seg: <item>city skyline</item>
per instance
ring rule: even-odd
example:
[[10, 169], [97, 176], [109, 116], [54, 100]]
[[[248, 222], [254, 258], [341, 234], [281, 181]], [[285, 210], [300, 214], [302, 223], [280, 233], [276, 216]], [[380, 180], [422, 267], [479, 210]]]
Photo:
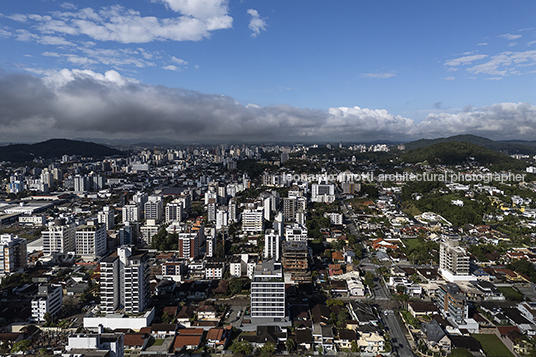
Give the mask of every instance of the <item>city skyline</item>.
[[191, 141], [363, 141], [383, 140], [400, 141], [464, 134], [474, 134], [496, 140], [533, 139], [536, 133], [536, 107], [532, 101], [535, 96], [536, 30], [532, 27], [536, 4], [530, 1], [510, 3], [475, 1], [412, 2], [411, 6], [393, 1], [344, 1], [335, 3], [294, 1], [139, 0], [130, 2], [80, 1], [76, 3], [38, 0], [23, 3], [7, 0], [0, 11], [0, 42], [5, 50], [0, 57], [0, 142], [35, 142], [55, 137], [129, 139], [157, 137]]

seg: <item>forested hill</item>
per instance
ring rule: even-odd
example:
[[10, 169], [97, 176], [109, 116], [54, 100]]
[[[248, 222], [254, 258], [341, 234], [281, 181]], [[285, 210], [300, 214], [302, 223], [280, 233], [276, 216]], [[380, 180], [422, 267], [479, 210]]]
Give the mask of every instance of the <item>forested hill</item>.
[[451, 142], [463, 142], [478, 145], [495, 151], [508, 153], [509, 154], [521, 154], [536, 155], [536, 142], [532, 141], [494, 141], [483, 137], [472, 135], [458, 135], [444, 138], [430, 139], [422, 139], [415, 141], [406, 143], [405, 146], [406, 150], [412, 150], [427, 147], [438, 143]]
[[515, 169], [523, 169], [527, 166], [525, 162], [518, 160], [506, 155], [484, 147], [470, 143], [464, 142], [440, 142], [432, 145], [408, 151], [402, 157], [403, 160], [411, 163], [426, 162], [431, 165], [453, 165], [462, 164], [470, 162], [475, 162], [479, 164], [488, 166], [493, 165], [498, 168]]
[[30, 161], [36, 158], [53, 159], [60, 158], [64, 155], [79, 155], [85, 157], [92, 157], [97, 158], [109, 156], [119, 156], [124, 154], [122, 151], [103, 145], [90, 142], [64, 139], [53, 139], [42, 142], [33, 144], [14, 144], [0, 147], [0, 161], [21, 162]]

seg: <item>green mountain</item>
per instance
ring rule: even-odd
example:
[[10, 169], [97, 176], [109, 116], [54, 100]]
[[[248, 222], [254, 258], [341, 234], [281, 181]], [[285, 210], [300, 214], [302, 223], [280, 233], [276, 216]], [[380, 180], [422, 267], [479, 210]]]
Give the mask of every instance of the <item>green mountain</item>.
[[405, 146], [406, 150], [411, 150], [426, 147], [434, 144], [448, 142], [465, 142], [481, 146], [492, 150], [509, 154], [519, 154], [536, 155], [536, 142], [532, 141], [495, 141], [482, 137], [474, 135], [458, 135], [444, 138], [430, 139], [422, 139], [415, 141], [406, 143]]
[[402, 159], [407, 162], [414, 163], [427, 161], [431, 165], [452, 165], [463, 164], [472, 161], [478, 162], [479, 164], [487, 166], [493, 165], [497, 169], [507, 169], [505, 170], [517, 169], [522, 170], [528, 165], [523, 161], [515, 159], [509, 156], [491, 149], [471, 143], [463, 142], [450, 141], [448, 142], [440, 142], [408, 151], [402, 155]]
[[0, 147], [0, 161], [21, 162], [30, 161], [36, 158], [53, 159], [60, 158], [64, 155], [78, 155], [86, 157], [100, 158], [110, 156], [120, 156], [124, 154], [122, 151], [108, 147], [104, 145], [89, 142], [64, 139], [51, 139], [43, 142], [32, 144], [14, 144]]

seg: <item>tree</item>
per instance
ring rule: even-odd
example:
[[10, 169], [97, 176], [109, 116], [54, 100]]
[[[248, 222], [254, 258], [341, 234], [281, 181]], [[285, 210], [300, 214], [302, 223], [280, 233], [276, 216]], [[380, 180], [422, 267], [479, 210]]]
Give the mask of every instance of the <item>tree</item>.
[[243, 288], [244, 284], [244, 282], [242, 279], [238, 278], [235, 277], [230, 280], [228, 286], [230, 291], [232, 295], [235, 295], [241, 292]]
[[46, 312], [44, 315], [45, 325], [43, 326], [48, 327], [49, 327], [53, 325], [54, 323], [54, 319], [53, 315], [49, 312]]
[[364, 280], [364, 284], [370, 287], [372, 287], [374, 284], [374, 274], [372, 272], [368, 271], [365, 274]]
[[20, 351], [25, 351], [31, 346], [31, 342], [28, 340], [21, 340], [23, 341], [16, 342], [13, 346], [11, 350], [12, 353], [16, 353]]
[[358, 342], [354, 340], [352, 341], [351, 342], [351, 352], [360, 352], [360, 349], [357, 343]]
[[276, 351], [276, 347], [275, 343], [271, 342], [266, 342], [262, 348], [260, 350], [260, 356], [263, 357], [268, 357], [273, 355]]
[[326, 299], [326, 304], [328, 307], [335, 306], [344, 306], [344, 302], [342, 300], [338, 299], [328, 299], [327, 301]]
[[236, 341], [231, 345], [230, 349], [233, 353], [245, 355], [250, 354], [253, 350], [253, 348], [249, 342], [245, 340], [239, 342], [237, 341]]
[[162, 323], [167, 324], [172, 322], [173, 318], [174, 317], [170, 316], [167, 312], [164, 312], [161, 317]]
[[292, 352], [296, 348], [296, 344], [295, 340], [291, 338], [287, 338], [286, 342], [285, 343], [287, 350], [287, 351]]
[[346, 325], [346, 321], [348, 320], [349, 316], [348, 312], [344, 309], [342, 309], [339, 313], [337, 317], [337, 325], [340, 327], [342, 327]]

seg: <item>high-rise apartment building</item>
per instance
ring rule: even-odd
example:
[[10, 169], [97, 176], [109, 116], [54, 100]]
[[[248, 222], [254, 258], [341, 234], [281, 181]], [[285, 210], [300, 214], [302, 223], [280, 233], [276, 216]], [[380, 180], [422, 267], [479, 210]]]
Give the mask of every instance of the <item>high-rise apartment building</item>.
[[282, 244], [282, 266], [285, 272], [286, 273], [290, 273], [293, 280], [302, 280], [300, 281], [310, 280], [308, 257], [308, 246], [306, 241], [284, 241]]
[[165, 206], [165, 221], [166, 223], [179, 222], [182, 220], [182, 216], [183, 208], [182, 204], [178, 203], [171, 202]]
[[273, 259], [276, 261], [280, 261], [280, 248], [281, 234], [278, 230], [270, 229], [266, 230], [264, 238], [264, 259]]
[[114, 313], [119, 307], [123, 307], [125, 312], [135, 314], [142, 312], [148, 305], [150, 296], [149, 281], [150, 273], [149, 266], [147, 263], [148, 257], [146, 253], [137, 254], [131, 246], [122, 246], [115, 252], [109, 256], [101, 260], [101, 308], [106, 314]]
[[285, 286], [281, 264], [271, 260], [256, 264], [251, 284], [251, 318], [268, 318], [277, 321], [282, 321], [286, 318], [285, 307]]
[[27, 243], [26, 239], [17, 237], [12, 234], [2, 234], [0, 237], [0, 275], [14, 273], [18, 271], [24, 270], [27, 264]]
[[152, 219], [157, 221], [161, 220], [163, 213], [164, 209], [163, 208], [163, 201], [161, 196], [154, 195], [150, 196], [149, 195], [147, 202], [145, 202], [144, 207], [145, 215], [145, 219]]
[[107, 251], [107, 234], [105, 226], [96, 224], [90, 220], [87, 225], [77, 226], [75, 235], [76, 249], [76, 254], [88, 258], [92, 259], [99, 256], [104, 256]]
[[326, 182], [319, 182], [311, 185], [311, 202], [318, 202], [331, 203], [335, 201], [335, 188], [333, 184], [329, 184]]
[[468, 279], [470, 263], [470, 259], [465, 249], [459, 245], [459, 239], [448, 239], [440, 244], [439, 269], [444, 278], [452, 282], [456, 280], [464, 280]]
[[189, 259], [193, 260], [200, 255], [200, 246], [204, 240], [204, 227], [195, 232], [187, 232], [179, 233], [178, 241], [179, 249], [178, 258], [183, 259]]
[[64, 219], [58, 219], [53, 226], [50, 226], [41, 233], [43, 240], [43, 253], [46, 255], [51, 255], [55, 253], [62, 253], [75, 252], [76, 248], [75, 239], [75, 228], [74, 224], [66, 224]]
[[122, 219], [123, 223], [128, 222], [136, 222], [140, 220], [141, 216], [141, 210], [139, 205], [137, 204], [128, 204], [122, 207]]
[[242, 214], [242, 231], [248, 233], [262, 233], [264, 230], [264, 210], [262, 206], [257, 208], [249, 208], [244, 210]]
[[102, 211], [99, 212], [97, 216], [98, 222], [99, 224], [103, 224], [104, 225], [106, 230], [111, 230], [113, 229], [115, 225], [115, 221], [114, 210], [112, 209], [108, 206], [104, 206]]

